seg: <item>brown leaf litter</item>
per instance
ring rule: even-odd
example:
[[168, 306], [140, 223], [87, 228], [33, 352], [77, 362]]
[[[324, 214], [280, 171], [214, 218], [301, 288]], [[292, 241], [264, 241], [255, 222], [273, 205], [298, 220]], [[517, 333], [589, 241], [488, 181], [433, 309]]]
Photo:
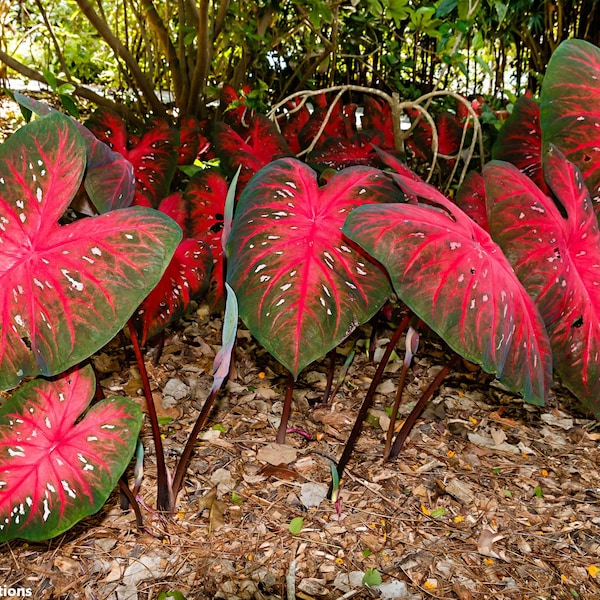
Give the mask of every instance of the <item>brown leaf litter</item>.
[[[155, 512], [155, 462], [149, 426], [144, 424], [145, 476], [141, 489], [146, 530], [137, 531], [133, 513], [121, 511], [116, 491], [97, 515], [86, 519], [62, 536], [45, 543], [10, 542], [1, 546], [0, 581], [6, 588], [30, 590], [34, 599], [151, 600], [163, 591], [179, 590], [189, 599], [342, 599], [352, 598], [447, 599], [600, 599], [600, 493], [598, 423], [575, 411], [572, 397], [558, 386], [546, 408], [530, 406], [502, 390], [489, 376], [462, 368], [450, 375], [416, 424], [398, 460], [384, 463], [381, 458], [387, 424], [385, 408], [392, 405], [401, 362], [391, 363], [341, 485], [341, 513], [324, 497], [331, 480], [331, 463], [339, 457], [374, 371], [364, 352], [365, 328], [354, 333], [360, 351], [330, 406], [319, 406], [325, 383], [325, 362], [311, 365], [297, 382], [290, 425], [311, 435], [289, 434], [285, 448], [274, 445], [286, 378], [284, 371], [242, 328], [236, 350], [235, 379], [229, 382], [195, 451], [180, 497], [177, 514], [165, 516]], [[211, 384], [212, 361], [220, 343], [220, 322], [201, 311], [169, 333], [159, 365], [152, 367], [153, 349], [148, 349], [148, 368], [160, 414], [171, 421], [162, 427], [168, 466], [173, 469]], [[143, 403], [134, 358], [117, 340], [95, 360], [106, 395], [130, 394]], [[404, 416], [447, 359], [435, 338], [424, 341], [408, 380], [408, 392], [400, 411]], [[382, 586], [374, 590], [361, 585], [366, 569], [376, 569], [382, 574]], [[294, 517], [304, 517], [301, 533], [292, 536], [288, 525]]]

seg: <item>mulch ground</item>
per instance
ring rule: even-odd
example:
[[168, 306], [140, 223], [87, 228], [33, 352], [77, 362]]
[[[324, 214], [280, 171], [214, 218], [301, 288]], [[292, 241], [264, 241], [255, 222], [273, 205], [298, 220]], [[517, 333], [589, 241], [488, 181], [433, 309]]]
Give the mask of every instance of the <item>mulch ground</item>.
[[[234, 377], [227, 385], [198, 444], [173, 516], [156, 512], [155, 457], [148, 424], [144, 426], [145, 476], [140, 492], [145, 529], [137, 530], [133, 511], [122, 511], [116, 492], [97, 515], [83, 521], [65, 535], [42, 544], [15, 542], [2, 545], [0, 581], [9, 588], [30, 590], [34, 598], [149, 600], [168, 590], [178, 590], [189, 599], [257, 599], [434, 598], [483, 599], [600, 598], [600, 478], [598, 474], [598, 423], [575, 411], [570, 395], [558, 387], [545, 408], [528, 405], [505, 391], [484, 373], [459, 367], [446, 380], [414, 428], [398, 460], [382, 462], [384, 430], [400, 372], [402, 353], [390, 363], [340, 488], [340, 511], [324, 497], [331, 480], [331, 462], [339, 457], [376, 367], [364, 351], [370, 329], [359, 330], [340, 349], [336, 367], [339, 371], [352, 344], [358, 351], [343, 383], [331, 404], [321, 407], [327, 362], [310, 366], [297, 380], [290, 426], [311, 436], [289, 432], [284, 449], [273, 445], [285, 392], [286, 373], [241, 327], [239, 332]], [[158, 366], [151, 365], [155, 349], [148, 349], [148, 369], [163, 425], [166, 462], [172, 470], [212, 383], [212, 362], [220, 343], [220, 320], [211, 318], [206, 307], [202, 307], [170, 333]], [[94, 359], [106, 394], [141, 397], [141, 384], [131, 351], [120, 338]], [[446, 352], [433, 338], [424, 342], [409, 377], [401, 412], [407, 415], [418, 396], [446, 361]], [[383, 585], [371, 589], [361, 584], [367, 570], [377, 569]], [[303, 516], [301, 532], [290, 533], [290, 521]], [[377, 345], [383, 348], [391, 332], [383, 328]]]

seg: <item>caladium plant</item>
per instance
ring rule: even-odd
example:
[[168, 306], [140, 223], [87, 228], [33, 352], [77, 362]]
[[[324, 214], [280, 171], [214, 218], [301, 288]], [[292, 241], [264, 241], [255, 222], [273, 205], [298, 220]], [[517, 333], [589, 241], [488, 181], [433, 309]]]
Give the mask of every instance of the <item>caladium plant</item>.
[[141, 345], [183, 314], [192, 300], [205, 296], [209, 292], [209, 300], [214, 307], [218, 305], [223, 293], [223, 252], [221, 243], [227, 183], [222, 174], [216, 169], [207, 169], [199, 172], [191, 178], [183, 192], [177, 192], [164, 199], [158, 209], [172, 218], [182, 229], [184, 238], [180, 243], [169, 266], [158, 284], [140, 306], [130, 322], [136, 330]]
[[140, 345], [143, 345], [167, 326], [184, 314], [193, 300], [205, 295], [209, 285], [211, 272], [213, 267], [213, 258], [210, 249], [203, 240], [187, 238], [180, 242], [169, 265], [158, 283], [137, 309], [130, 323], [136, 330]]
[[83, 518], [98, 511], [105, 502], [132, 457], [142, 422], [141, 409], [133, 401], [121, 397], [104, 400], [86, 410], [95, 392], [95, 379], [91, 366], [80, 369], [74, 369], [53, 380], [36, 379], [22, 386], [0, 409], [0, 542], [16, 538], [31, 540], [49, 539], [63, 532]]
[[333, 176], [326, 185], [319, 187], [317, 175], [309, 166], [295, 159], [281, 159], [266, 166], [249, 183], [239, 198], [228, 243], [228, 263], [227, 280], [238, 296], [240, 316], [257, 339], [296, 377], [309, 364], [336, 346], [360, 324], [370, 319], [384, 304], [391, 290], [387, 276], [381, 267], [342, 235], [341, 228], [347, 215], [357, 206], [400, 199], [399, 192], [386, 174], [370, 167], [353, 167]]
[[544, 146], [552, 143], [565, 154], [566, 158], [578, 167], [590, 192], [596, 213], [600, 216], [600, 144], [598, 144], [600, 115], [600, 48], [582, 40], [570, 39], [561, 43], [551, 57], [543, 83], [541, 97], [541, 119], [542, 139]]
[[141, 410], [123, 397], [100, 402], [83, 417], [83, 412], [97, 389], [91, 368], [79, 369], [75, 366], [105, 345], [123, 326], [138, 305], [159, 281], [181, 237], [181, 230], [171, 218], [152, 209], [137, 207], [120, 209], [63, 225], [59, 223], [85, 175], [87, 144], [69, 118], [53, 112], [22, 127], [0, 147], [0, 386], [4, 389], [16, 386], [23, 377], [40, 374], [50, 376], [71, 370], [51, 381], [35, 380], [22, 386], [0, 410], [0, 538], [44, 539], [57, 535], [85, 516], [99, 510], [131, 459], [141, 424]]
[[250, 120], [248, 127], [239, 133], [225, 123], [217, 123], [214, 128], [213, 139], [216, 154], [221, 160], [221, 165], [226, 175], [232, 177], [240, 166], [241, 168], [238, 190], [241, 190], [257, 171], [272, 161], [292, 154], [285, 140], [273, 122], [263, 115], [254, 114]]
[[[71, 121], [82, 136], [86, 146], [87, 155], [85, 175], [83, 182], [87, 193], [97, 212], [102, 213], [116, 209], [130, 206], [134, 198], [135, 188], [135, 181], [133, 165], [120, 154], [110, 149], [108, 145], [102, 142], [83, 125], [72, 119]], [[17, 92], [15, 98], [19, 104], [34, 113], [41, 116], [60, 113], [48, 105], [34, 99], [25, 96]]]
[[480, 173], [476, 171], [470, 171], [457, 191], [454, 201], [456, 205], [460, 208], [483, 229], [489, 233], [489, 228], [488, 217], [486, 207], [486, 197], [484, 180]]
[[149, 123], [140, 137], [128, 131], [126, 124], [119, 114], [109, 109], [100, 108], [86, 121], [86, 127], [101, 141], [120, 154], [133, 165], [137, 185], [134, 204], [157, 208], [161, 200], [169, 194], [171, 182], [178, 162], [180, 142], [179, 131], [163, 121], [155, 120]]
[[394, 178], [403, 191], [420, 200], [418, 204], [410, 203], [358, 207], [348, 216], [342, 232], [385, 266], [389, 273], [396, 293], [402, 301], [462, 356], [482, 366], [485, 371], [492, 373], [510, 389], [523, 394], [527, 401], [543, 405], [552, 379], [550, 344], [537, 308], [520, 283], [505, 256], [488, 234], [434, 187], [398, 173]]
[[227, 194], [227, 181], [218, 169], [205, 169], [194, 175], [189, 181], [184, 191], [171, 194], [160, 203], [159, 210], [172, 218], [182, 228], [184, 239], [180, 243], [169, 266], [158, 284], [140, 306], [130, 322], [136, 330], [141, 345], [183, 314], [192, 300], [208, 295], [208, 299], [213, 307], [218, 307], [223, 295], [223, 251], [221, 241], [223, 226], [225, 201]]
[[0, 388], [6, 389], [17, 385], [23, 377], [36, 374], [54, 375], [82, 361], [103, 346], [121, 329], [136, 307], [157, 283], [168, 263], [182, 234], [173, 220], [153, 210], [140, 207], [116, 210], [94, 218], [86, 218], [67, 225], [58, 223], [82, 181], [86, 163], [86, 148], [82, 138], [66, 116], [52, 114], [36, 120], [17, 131], [0, 148], [0, 310], [2, 326], [0, 333]]
[[543, 191], [547, 194], [548, 190], [545, 181], [542, 166], [542, 134], [540, 120], [540, 106], [536, 101], [527, 96], [522, 96], [515, 103], [511, 115], [500, 130], [492, 151], [492, 158], [512, 163], [530, 178]]
[[548, 185], [561, 207], [511, 164], [494, 160], [483, 168], [492, 233], [511, 262], [519, 278], [536, 303], [543, 317], [551, 341], [555, 368], [564, 383], [586, 407], [600, 418], [600, 403], [597, 396], [600, 385], [600, 294], [598, 288], [600, 277], [600, 233], [588, 190], [578, 169], [564, 157], [559, 150], [552, 145], [544, 161], [544, 171]]

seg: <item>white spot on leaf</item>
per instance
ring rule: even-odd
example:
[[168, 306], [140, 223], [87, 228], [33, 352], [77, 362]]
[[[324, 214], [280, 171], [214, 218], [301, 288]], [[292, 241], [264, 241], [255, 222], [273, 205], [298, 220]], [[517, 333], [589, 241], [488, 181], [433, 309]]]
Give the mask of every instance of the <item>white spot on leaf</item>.
[[48, 503], [48, 498], [44, 498], [43, 502], [43, 506], [44, 510], [42, 517], [44, 522], [46, 521], [51, 514]]
[[61, 269], [61, 272], [66, 279], [70, 282], [72, 288], [73, 288], [78, 291], [82, 291], [84, 287], [82, 283], [76, 280], [69, 275], [69, 270], [65, 269]]

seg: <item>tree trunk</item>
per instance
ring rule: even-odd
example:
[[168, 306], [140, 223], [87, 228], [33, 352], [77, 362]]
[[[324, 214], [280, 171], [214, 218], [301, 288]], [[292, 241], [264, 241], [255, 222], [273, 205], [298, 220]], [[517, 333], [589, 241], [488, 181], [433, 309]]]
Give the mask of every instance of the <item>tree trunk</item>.
[[138, 63], [127, 49], [113, 33], [106, 22], [94, 9], [88, 0], [76, 0], [79, 7], [88, 20], [93, 25], [104, 40], [113, 50], [117, 58], [121, 58], [131, 73], [136, 83], [153, 111], [160, 116], [166, 116], [166, 110], [157, 97], [151, 83], [141, 70]]
[[[183, 99], [187, 97], [189, 89], [189, 84], [176, 49], [164, 23], [151, 0], [142, 0], [142, 4], [147, 20], [155, 33], [162, 49], [166, 57], [173, 83], [173, 90], [176, 104], [179, 108], [183, 108]], [[178, 18], [182, 19], [184, 15], [180, 14]]]

